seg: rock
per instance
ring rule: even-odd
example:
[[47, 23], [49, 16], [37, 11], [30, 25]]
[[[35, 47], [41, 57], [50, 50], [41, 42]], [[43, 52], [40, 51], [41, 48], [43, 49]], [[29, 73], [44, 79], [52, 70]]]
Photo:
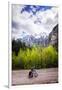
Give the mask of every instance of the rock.
[[35, 69], [31, 69], [31, 71], [29, 73], [29, 78], [37, 77], [38, 75], [38, 74]]

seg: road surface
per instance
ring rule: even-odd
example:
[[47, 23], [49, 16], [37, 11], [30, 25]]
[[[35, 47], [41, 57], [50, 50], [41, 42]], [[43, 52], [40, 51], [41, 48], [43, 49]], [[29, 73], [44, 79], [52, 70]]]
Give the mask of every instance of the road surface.
[[34, 78], [36, 77], [30, 79], [28, 78], [28, 74], [30, 70], [16, 70], [12, 71], [12, 85], [18, 85], [31, 84], [42, 84], [53, 83], [57, 83], [58, 81], [58, 68], [50, 68], [48, 69], [42, 69], [36, 70], [38, 74], [38, 77]]

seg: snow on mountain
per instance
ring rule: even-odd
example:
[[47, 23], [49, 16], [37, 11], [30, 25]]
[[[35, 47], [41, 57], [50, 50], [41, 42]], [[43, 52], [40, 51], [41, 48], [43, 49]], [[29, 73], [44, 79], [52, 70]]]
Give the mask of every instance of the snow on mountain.
[[45, 46], [48, 44], [48, 37], [45, 32], [38, 34], [33, 35], [35, 36], [28, 34], [27, 35], [24, 31], [23, 33], [23, 37], [21, 38], [17, 38], [23, 42], [25, 42], [26, 45], [33, 45], [33, 44]]

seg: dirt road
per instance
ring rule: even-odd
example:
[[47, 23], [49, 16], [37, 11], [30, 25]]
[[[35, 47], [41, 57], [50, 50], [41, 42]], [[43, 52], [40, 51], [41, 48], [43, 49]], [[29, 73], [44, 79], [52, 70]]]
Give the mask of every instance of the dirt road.
[[36, 70], [38, 74], [38, 77], [34, 78], [36, 77], [30, 79], [28, 78], [28, 74], [30, 70], [16, 70], [12, 71], [12, 85], [20, 85], [24, 84], [22, 85], [27, 84], [40, 84], [53, 83], [57, 83], [58, 81], [58, 69], [56, 68], [51, 68], [47, 69], [42, 69]]

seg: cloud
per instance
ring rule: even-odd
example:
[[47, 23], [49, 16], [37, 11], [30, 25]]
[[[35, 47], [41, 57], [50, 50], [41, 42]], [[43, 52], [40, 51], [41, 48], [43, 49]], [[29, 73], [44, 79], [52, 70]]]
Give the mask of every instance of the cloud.
[[12, 21], [12, 28], [19, 29], [19, 27], [20, 27], [18, 23], [14, 21]]
[[[42, 6], [43, 7], [29, 5], [29, 7], [27, 7], [23, 5], [12, 5], [12, 34], [14, 35], [11, 35], [15, 38], [18, 38], [23, 37], [23, 32], [27, 33], [25, 34], [29, 34], [33, 35], [45, 32], [47, 35], [50, 33], [53, 28], [58, 22], [58, 12], [56, 7], [52, 7], [44, 6], [46, 7]], [[33, 14], [33, 12], [36, 12], [36, 14]]]

